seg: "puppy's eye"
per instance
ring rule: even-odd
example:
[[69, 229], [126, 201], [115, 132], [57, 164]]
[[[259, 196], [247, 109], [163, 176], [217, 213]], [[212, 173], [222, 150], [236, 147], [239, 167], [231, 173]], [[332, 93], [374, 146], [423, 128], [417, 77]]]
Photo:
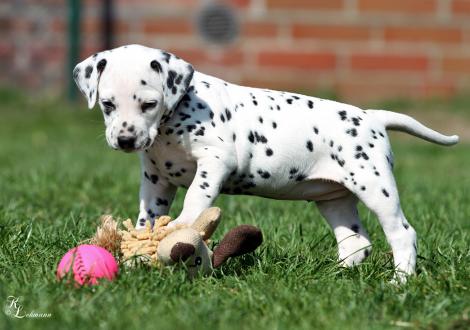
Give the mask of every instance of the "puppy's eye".
[[158, 102], [156, 101], [148, 101], [150, 102], [146, 102], [142, 103], [141, 108], [142, 112], [145, 112], [151, 109], [155, 108]]
[[112, 102], [108, 100], [104, 100], [103, 102], [102, 100], [102, 106], [103, 104], [105, 114], [107, 115], [113, 111], [117, 107]]

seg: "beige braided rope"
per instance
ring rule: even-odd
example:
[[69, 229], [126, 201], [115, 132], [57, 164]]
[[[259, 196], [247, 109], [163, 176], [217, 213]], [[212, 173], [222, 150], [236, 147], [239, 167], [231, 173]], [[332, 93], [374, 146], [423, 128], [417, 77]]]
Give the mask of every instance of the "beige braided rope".
[[122, 224], [125, 228], [125, 230], [120, 229], [117, 221], [110, 215], [105, 215], [101, 217], [101, 224], [98, 228], [93, 238], [92, 237], [89, 243], [100, 246], [106, 249], [116, 256], [121, 255], [121, 260], [124, 264], [131, 265], [133, 260], [137, 257], [142, 262], [154, 265], [158, 265], [157, 249], [160, 241], [174, 231], [188, 226], [185, 225], [178, 225], [168, 229], [167, 224], [173, 219], [168, 216], [161, 216], [156, 219], [152, 229], [151, 223], [147, 220], [145, 227], [141, 229], [136, 229], [132, 223], [131, 219], [125, 220]]

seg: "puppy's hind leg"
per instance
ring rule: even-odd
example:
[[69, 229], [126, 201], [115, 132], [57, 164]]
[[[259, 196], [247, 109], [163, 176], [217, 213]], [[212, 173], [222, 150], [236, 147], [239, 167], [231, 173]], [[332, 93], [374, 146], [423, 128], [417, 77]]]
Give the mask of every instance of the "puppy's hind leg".
[[[412, 274], [415, 270], [417, 251], [417, 242], [416, 233], [405, 217], [401, 208], [399, 197], [395, 181], [390, 168], [385, 164], [376, 167], [380, 170], [380, 179], [377, 175], [375, 180], [364, 180], [361, 184], [367, 187], [367, 191], [357, 190], [356, 194], [365, 205], [376, 214], [385, 234], [386, 238], [392, 249], [396, 274], [396, 279], [401, 282], [406, 281], [406, 276]], [[369, 175], [367, 178], [375, 177]]]
[[316, 203], [321, 214], [327, 221], [333, 230], [337, 241], [339, 261], [342, 266], [349, 267], [359, 264], [370, 254], [371, 246], [368, 236], [360, 221], [357, 208], [358, 199], [351, 193], [346, 196], [336, 199], [325, 201], [321, 201]]

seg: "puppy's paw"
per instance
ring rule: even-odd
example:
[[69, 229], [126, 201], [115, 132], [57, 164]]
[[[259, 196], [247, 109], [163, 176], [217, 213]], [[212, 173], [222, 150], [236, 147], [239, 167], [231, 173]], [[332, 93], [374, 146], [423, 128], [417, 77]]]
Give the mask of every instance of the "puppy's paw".
[[339, 262], [342, 267], [352, 267], [358, 265], [366, 258], [370, 255], [372, 249], [370, 241], [365, 237], [361, 235], [356, 234], [346, 239], [339, 244]]

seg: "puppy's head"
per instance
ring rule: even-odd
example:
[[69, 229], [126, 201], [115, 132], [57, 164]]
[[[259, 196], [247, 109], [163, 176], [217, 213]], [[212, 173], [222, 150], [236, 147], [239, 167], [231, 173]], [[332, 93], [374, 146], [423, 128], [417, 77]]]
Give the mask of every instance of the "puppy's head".
[[88, 101], [88, 107], [92, 110], [97, 100], [102, 110], [106, 127], [106, 140], [110, 147], [128, 152], [146, 149], [152, 145], [156, 137], [160, 123], [170, 117], [181, 99], [188, 91], [194, 70], [192, 66], [176, 56], [161, 50], [149, 48], [138, 45], [130, 45], [98, 53], [84, 60], [74, 68], [73, 77], [77, 85]]

